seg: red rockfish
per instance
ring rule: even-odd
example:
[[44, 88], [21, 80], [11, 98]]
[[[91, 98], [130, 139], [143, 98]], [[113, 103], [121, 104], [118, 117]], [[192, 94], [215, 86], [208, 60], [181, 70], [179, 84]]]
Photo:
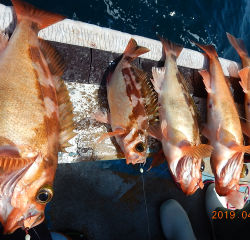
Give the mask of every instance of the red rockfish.
[[146, 154], [148, 147], [148, 132], [149, 124], [153, 123], [157, 114], [157, 100], [148, 82], [146, 73], [138, 69], [131, 64], [133, 60], [140, 55], [149, 51], [149, 49], [137, 45], [135, 40], [131, 38], [119, 62], [113, 63], [109, 69], [106, 80], [108, 104], [109, 104], [109, 113], [105, 115], [101, 112], [93, 114], [92, 117], [101, 122], [108, 123], [111, 125], [113, 132], [105, 133], [97, 142], [115, 136], [116, 140], [124, 153], [125, 155], [127, 165], [128, 164], [144, 163], [146, 160]]
[[46, 203], [50, 201], [53, 195], [53, 182], [57, 166], [58, 152], [69, 146], [68, 140], [75, 136], [72, 108], [67, 89], [61, 77], [65, 68], [65, 62], [55, 49], [47, 42], [38, 38], [39, 30], [64, 19], [63, 16], [38, 9], [20, 0], [12, 0], [17, 17], [17, 25], [9, 41], [5, 34], [0, 33], [0, 123], [0, 197], [0, 220], [4, 228], [4, 233], [12, 233], [18, 228], [26, 229], [36, 226], [44, 220], [44, 211]]
[[149, 134], [162, 142], [163, 151], [160, 151], [154, 158], [152, 165], [155, 165], [155, 162], [165, 160], [165, 156], [170, 170], [175, 180], [180, 183], [183, 192], [187, 195], [193, 194], [199, 187], [203, 188], [202, 175], [201, 171], [205, 169], [202, 165], [202, 159], [210, 156], [213, 148], [209, 145], [201, 144], [199, 133], [199, 129], [193, 100], [188, 91], [184, 78], [179, 71], [176, 62], [176, 60], [183, 48], [183, 46], [172, 42], [165, 38], [159, 36], [162, 43], [166, 59], [163, 68], [152, 68], [153, 78], [152, 82], [158, 95], [158, 100], [160, 107], [159, 112], [160, 124], [150, 127]]
[[205, 51], [209, 59], [209, 72], [205, 70], [200, 71], [208, 94], [207, 105], [207, 123], [202, 131], [202, 133], [209, 141], [214, 148], [214, 150], [211, 156], [211, 167], [215, 177], [216, 192], [222, 196], [231, 196], [232, 198], [238, 196], [237, 191], [239, 188], [239, 180], [243, 165], [243, 156], [245, 152], [250, 152], [250, 146], [243, 146], [243, 137], [238, 113], [230, 90], [228, 81], [225, 77], [216, 51], [212, 45], [203, 45], [195, 43], [198, 46]]

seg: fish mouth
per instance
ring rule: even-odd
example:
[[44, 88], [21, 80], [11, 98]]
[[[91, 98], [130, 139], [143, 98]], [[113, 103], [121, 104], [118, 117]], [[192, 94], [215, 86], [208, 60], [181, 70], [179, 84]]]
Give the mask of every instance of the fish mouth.
[[[8, 217], [6, 224], [3, 224], [4, 230], [4, 234], [12, 234], [16, 229], [21, 228], [24, 230], [32, 228], [38, 225], [43, 221], [45, 217], [44, 212], [36, 211], [38, 210], [34, 210], [32, 211], [36, 213], [29, 213], [25, 219], [20, 210], [20, 209], [18, 209], [19, 213], [19, 215], [14, 217]], [[16, 211], [14, 211], [13, 215], [14, 215]], [[17, 209], [12, 209], [15, 210]]]

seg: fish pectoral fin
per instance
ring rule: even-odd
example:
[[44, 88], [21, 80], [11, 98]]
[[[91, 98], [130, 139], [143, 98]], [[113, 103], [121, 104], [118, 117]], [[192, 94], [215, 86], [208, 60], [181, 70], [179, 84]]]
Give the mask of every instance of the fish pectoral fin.
[[229, 148], [237, 152], [244, 153], [246, 153], [250, 154], [250, 145], [248, 146], [241, 146], [235, 145], [238, 143], [236, 143], [231, 146]]
[[213, 147], [210, 145], [205, 144], [201, 144], [197, 146], [185, 146], [181, 147], [183, 154], [183, 156], [187, 156], [193, 158], [202, 158], [210, 157], [213, 150]]
[[153, 67], [152, 69], [152, 73], [153, 79], [151, 79], [152, 85], [153, 83], [154, 88], [157, 93], [160, 93], [161, 86], [163, 81], [164, 81], [164, 77], [166, 69], [165, 67], [159, 68]]
[[249, 73], [250, 67], [246, 67], [242, 69], [243, 70], [238, 71], [238, 73], [241, 79], [241, 81], [239, 81], [240, 84], [242, 88], [244, 93], [248, 93], [248, 89]]
[[7, 45], [9, 39], [8, 34], [7, 35], [4, 31], [0, 31], [0, 52], [2, 52], [3, 48], [4, 50]]
[[203, 136], [204, 136], [209, 140], [211, 141], [212, 139], [212, 133], [207, 125], [208, 124], [203, 124], [203, 128], [201, 132]]
[[161, 128], [162, 134], [166, 140], [168, 140], [167, 129], [167, 121], [164, 119], [161, 123]]
[[159, 123], [155, 125], [150, 125], [149, 128], [148, 132], [150, 136], [155, 138], [160, 141], [161, 141], [163, 136], [162, 137], [162, 132], [160, 127], [160, 123]]
[[199, 72], [201, 76], [202, 76], [205, 87], [207, 92], [210, 93], [211, 93], [212, 89], [211, 91], [211, 77], [208, 71], [206, 70], [202, 70], [200, 71]]
[[242, 131], [246, 136], [250, 137], [250, 130], [246, 123], [241, 120], [240, 123], [241, 121], [241, 125]]
[[36, 158], [37, 157], [29, 157], [23, 158], [9, 157], [1, 156], [0, 159], [0, 175], [4, 173], [8, 173], [24, 167], [34, 162]]
[[166, 158], [164, 154], [163, 149], [161, 149], [154, 157], [149, 169], [147, 170], [148, 172], [151, 168], [156, 167], [162, 164], [166, 161]]
[[110, 114], [107, 113], [107, 111], [104, 112], [100, 110], [99, 110], [96, 112], [91, 113], [91, 118], [96, 120], [97, 121], [104, 123], [106, 123], [111, 124], [110, 118]]
[[101, 141], [112, 137], [116, 135], [120, 135], [124, 133], [124, 130], [122, 129], [117, 129], [113, 132], [108, 132], [102, 135], [97, 141], [97, 143]]

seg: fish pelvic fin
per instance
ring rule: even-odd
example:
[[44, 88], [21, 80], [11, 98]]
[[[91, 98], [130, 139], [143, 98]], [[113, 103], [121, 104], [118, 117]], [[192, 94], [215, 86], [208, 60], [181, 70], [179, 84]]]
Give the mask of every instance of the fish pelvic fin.
[[242, 39], [238, 38], [236, 38], [232, 35], [228, 33], [226, 33], [227, 35], [227, 37], [229, 41], [234, 48], [236, 50], [240, 57], [249, 57], [246, 47]]
[[124, 134], [124, 133], [123, 129], [117, 129], [113, 132], [108, 132], [102, 135], [97, 141], [97, 143], [98, 143], [104, 140], [115, 136], [118, 135]]
[[243, 70], [238, 71], [238, 73], [241, 79], [241, 81], [239, 81], [240, 84], [242, 88], [244, 93], [248, 93], [248, 92], [250, 89], [250, 78], [249, 73], [250, 67], [246, 67], [242, 69]]
[[136, 41], [132, 38], [131, 38], [124, 52], [124, 57], [127, 58], [128, 62], [132, 62], [135, 58], [145, 53], [151, 51], [148, 48], [144, 47], [138, 45]]
[[29, 157], [23, 158], [13, 157], [9, 157], [1, 156], [0, 159], [0, 175], [14, 171], [22, 168], [34, 162], [36, 158], [37, 157]]
[[166, 158], [164, 154], [163, 149], [161, 149], [154, 157], [149, 169], [147, 170], [148, 172], [151, 168], [156, 167], [162, 164], [166, 161]]
[[202, 159], [208, 157], [210, 157], [212, 153], [213, 149], [214, 148], [210, 145], [204, 144], [199, 144], [201, 145], [193, 146], [187, 146], [181, 147], [183, 154], [183, 156], [187, 156], [193, 158]]
[[59, 142], [60, 152], [66, 152], [64, 148], [72, 146], [67, 142], [71, 139], [78, 134], [72, 131], [76, 128], [75, 121], [72, 119], [74, 118], [72, 102], [70, 100], [69, 92], [62, 78], [61, 78], [66, 67], [66, 64], [64, 60], [57, 50], [47, 41], [39, 39], [39, 45], [42, 53], [48, 64], [48, 66], [53, 78], [56, 90], [59, 109], [59, 121], [60, 125]]
[[15, 11], [17, 15], [17, 20], [19, 23], [22, 19], [26, 19], [28, 18], [32, 20], [32, 22], [34, 22], [38, 24], [38, 26], [39, 30], [43, 29], [51, 25], [60, 21], [64, 20], [66, 17], [59, 14], [54, 13], [39, 9], [21, 0], [11, 0]]
[[167, 56], [168, 54], [166, 53], [170, 53], [177, 57], [178, 57], [183, 48], [183, 46], [179, 44], [175, 43], [171, 41], [166, 38], [162, 37], [161, 36], [157, 34], [157, 35], [161, 42], [163, 46], [164, 52], [165, 52]]
[[209, 58], [217, 57], [218, 59], [218, 55], [213, 45], [205, 45], [199, 44], [193, 41], [194, 40], [189, 40], [191, 41], [199, 47], [204, 51], [205, 51]]
[[158, 102], [158, 98], [156, 93], [153, 88], [152, 84], [149, 79], [148, 74], [143, 71], [136, 68], [134, 68], [134, 73], [136, 77], [140, 81], [142, 98], [144, 99], [145, 107], [147, 113], [149, 124], [151, 125], [155, 124], [158, 120], [159, 113], [158, 111], [159, 107]]
[[236, 145], [232, 146], [229, 148], [237, 152], [238, 153], [246, 153], [250, 154], [250, 145], [248, 146], [236, 146], [238, 145], [234, 146]]

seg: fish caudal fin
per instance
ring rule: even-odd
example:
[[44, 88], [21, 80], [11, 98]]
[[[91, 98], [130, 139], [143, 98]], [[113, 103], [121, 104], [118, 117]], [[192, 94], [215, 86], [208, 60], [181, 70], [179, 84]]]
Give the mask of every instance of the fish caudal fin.
[[7, 157], [1, 156], [0, 159], [0, 175], [6, 173], [20, 169], [34, 162], [36, 158], [37, 157], [23, 158]]
[[197, 43], [192, 40], [190, 40], [204, 51], [206, 52], [206, 53], [209, 57], [210, 58], [214, 57], [218, 57], [218, 55], [213, 45], [205, 45], [199, 44]]
[[137, 42], [132, 38], [131, 38], [124, 52], [124, 55], [127, 59], [128, 57], [128, 62], [132, 62], [133, 60], [134, 59], [139, 56], [145, 53], [151, 51], [148, 48], [140, 46], [138, 46]]
[[243, 70], [238, 71], [238, 73], [241, 79], [241, 81], [239, 82], [242, 88], [244, 93], [248, 93], [248, 92], [250, 89], [250, 77], [249, 73], [250, 67], [246, 67], [242, 69]]
[[21, 0], [11, 0], [15, 11], [17, 15], [17, 20], [19, 23], [22, 19], [29, 18], [34, 22], [38, 24], [38, 26], [39, 30], [40, 30], [49, 26], [60, 21], [64, 20], [66, 17], [59, 14], [54, 13], [43, 10], [41, 10]]
[[161, 36], [157, 34], [157, 35], [161, 42], [163, 46], [164, 52], [165, 52], [167, 56], [168, 54], [166, 53], [170, 53], [177, 57], [178, 57], [183, 48], [183, 46], [179, 44], [175, 43], [171, 41], [166, 38], [162, 37]]
[[148, 172], [151, 168], [156, 167], [162, 164], [166, 161], [166, 158], [164, 154], [163, 149], [161, 149], [154, 157], [149, 169], [147, 170]]
[[76, 128], [75, 124], [72, 104], [70, 100], [69, 92], [64, 82], [61, 78], [66, 67], [65, 61], [54, 47], [48, 42], [39, 38], [39, 44], [41, 51], [47, 62], [48, 66], [53, 78], [56, 90], [59, 109], [59, 121], [60, 125], [59, 142], [60, 152], [66, 152], [64, 148], [72, 146], [68, 141], [72, 138], [78, 134], [72, 131]]
[[193, 158], [197, 158], [197, 159], [201, 158], [202, 159], [208, 157], [210, 157], [213, 150], [213, 147], [209, 145], [205, 144], [201, 144], [197, 146], [187, 146], [181, 147], [183, 154], [183, 156], [187, 156]]
[[227, 37], [229, 41], [234, 48], [236, 50], [240, 57], [248, 57], [248, 53], [245, 45], [242, 39], [236, 38], [232, 35], [228, 33], [226, 33], [227, 35]]

